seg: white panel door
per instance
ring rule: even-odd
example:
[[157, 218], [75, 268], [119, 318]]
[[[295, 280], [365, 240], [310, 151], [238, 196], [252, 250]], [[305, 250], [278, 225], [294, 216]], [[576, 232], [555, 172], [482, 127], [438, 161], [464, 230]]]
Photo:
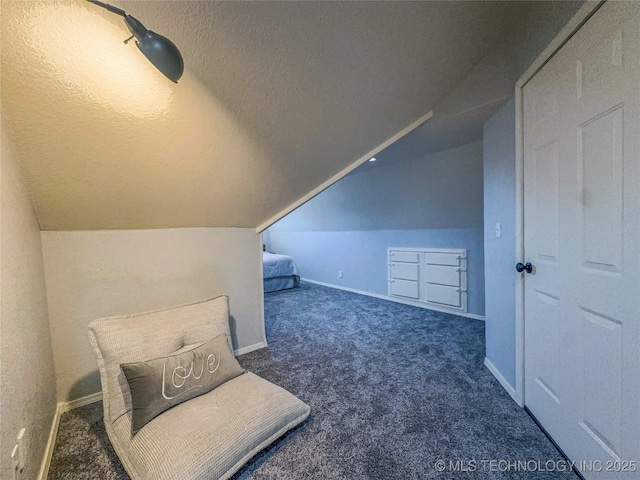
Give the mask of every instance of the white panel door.
[[525, 174], [525, 256], [535, 267], [525, 278], [525, 403], [586, 478], [640, 478], [640, 284], [640, 2], [608, 2], [607, 1], [523, 89]]

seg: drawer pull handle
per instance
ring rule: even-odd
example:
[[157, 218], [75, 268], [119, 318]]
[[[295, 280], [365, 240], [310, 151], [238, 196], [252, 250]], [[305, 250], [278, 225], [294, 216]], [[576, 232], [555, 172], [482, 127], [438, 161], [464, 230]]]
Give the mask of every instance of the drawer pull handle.
[[396, 254], [392, 252], [392, 253], [389, 254], [389, 256], [393, 256]]
[[457, 292], [461, 293], [465, 293], [468, 291], [465, 289], [456, 289]]

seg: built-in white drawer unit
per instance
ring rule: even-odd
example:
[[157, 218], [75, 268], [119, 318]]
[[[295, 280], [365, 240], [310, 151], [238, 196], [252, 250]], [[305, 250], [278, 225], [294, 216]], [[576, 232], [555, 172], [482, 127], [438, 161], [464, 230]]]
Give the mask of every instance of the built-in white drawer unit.
[[417, 281], [413, 281], [398, 279], [392, 279], [390, 282], [390, 294], [394, 296], [409, 298], [417, 300], [420, 298], [420, 286]]
[[461, 308], [462, 295], [461, 294], [460, 289], [453, 287], [427, 283], [425, 286], [425, 300], [429, 303], [433, 303], [454, 308]]
[[398, 279], [410, 280], [418, 282], [419, 278], [419, 264], [417, 263], [413, 264], [409, 263], [392, 262], [390, 265], [390, 274], [391, 278]]
[[451, 253], [447, 251], [446, 252], [434, 251], [428, 251], [423, 253], [424, 263], [430, 265], [455, 266], [459, 266], [461, 256], [459, 252]]
[[425, 273], [424, 274], [430, 283], [459, 287], [461, 286], [461, 267], [453, 268], [446, 266], [425, 264], [424, 269]]
[[456, 311], [467, 312], [467, 255], [464, 249], [401, 248], [400, 248], [388, 248], [388, 266], [389, 296], [397, 297], [431, 305], [435, 308]]
[[413, 251], [389, 250], [389, 258], [391, 261], [409, 263], [419, 263], [420, 259], [420, 253]]

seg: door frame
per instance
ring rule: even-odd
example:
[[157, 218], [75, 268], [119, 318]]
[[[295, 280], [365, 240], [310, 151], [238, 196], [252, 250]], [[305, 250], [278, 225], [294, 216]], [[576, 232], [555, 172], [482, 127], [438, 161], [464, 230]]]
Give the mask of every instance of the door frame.
[[[516, 201], [516, 228], [515, 235], [516, 257], [513, 264], [525, 261], [524, 254], [524, 135], [523, 88], [607, 0], [587, 0], [584, 4], [525, 72], [515, 84], [515, 157], [516, 167], [515, 171]], [[526, 398], [525, 385], [525, 332], [524, 275], [516, 275], [515, 280], [516, 293], [515, 312], [515, 370], [516, 376], [515, 395], [514, 399], [520, 407], [524, 407]]]

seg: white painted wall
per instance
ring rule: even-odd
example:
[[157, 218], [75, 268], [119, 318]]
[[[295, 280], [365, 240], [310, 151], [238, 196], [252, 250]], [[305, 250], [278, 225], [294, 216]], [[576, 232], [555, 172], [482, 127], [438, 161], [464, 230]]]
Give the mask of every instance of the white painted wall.
[[228, 294], [230, 298], [232, 337], [236, 349], [261, 344], [264, 340], [261, 246], [260, 237], [253, 229], [215, 228], [188, 228], [182, 229], [95, 231], [42, 232], [45, 272], [59, 401], [67, 401], [100, 391], [100, 384], [95, 357], [87, 338], [87, 326], [93, 319], [114, 315], [138, 313], [203, 299], [216, 294]]
[[56, 393], [51, 342], [49, 330], [41, 245], [38, 223], [30, 202], [26, 194], [12, 149], [2, 127], [0, 180], [1, 204], [0, 263], [0, 435], [0, 478], [12, 479], [10, 455], [20, 428], [26, 428], [26, 465], [20, 479], [36, 479], [56, 407]]
[[[511, 386], [515, 388], [515, 270], [516, 250], [515, 235], [516, 203], [515, 172], [515, 107], [513, 98], [484, 125], [484, 206], [485, 313], [486, 357]], [[496, 238], [496, 222], [501, 224], [501, 238]]]

